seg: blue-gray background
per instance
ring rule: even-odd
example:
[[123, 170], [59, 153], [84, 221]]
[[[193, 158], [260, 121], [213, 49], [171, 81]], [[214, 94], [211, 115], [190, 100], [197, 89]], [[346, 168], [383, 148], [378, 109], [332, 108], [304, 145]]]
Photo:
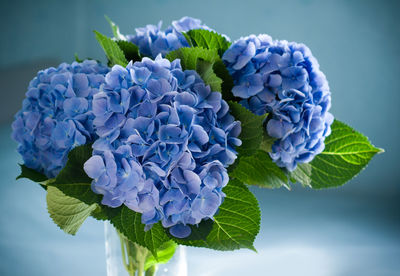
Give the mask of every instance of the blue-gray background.
[[96, 43], [92, 31], [96, 29], [110, 35], [110, 30], [104, 18], [105, 13], [119, 24], [123, 33], [132, 33], [134, 28], [163, 20], [165, 25], [185, 15], [201, 18], [206, 24], [234, 39], [253, 33], [268, 33], [274, 38], [302, 42], [310, 47], [328, 78], [332, 92], [334, 115], [365, 134], [378, 146], [384, 148], [386, 152], [374, 158], [367, 169], [341, 189], [318, 191], [296, 187], [291, 191], [254, 189], [262, 207], [262, 228], [256, 242], [258, 254], [244, 250], [223, 253], [202, 249], [188, 249], [189, 275], [304, 275], [400, 275], [400, 240], [399, 189], [400, 167], [398, 162], [400, 134], [399, 128], [400, 102], [399, 80], [400, 76], [400, 20], [398, 14], [400, 7], [397, 1], [352, 1], [348, 0], [336, 1], [306, 0], [299, 1], [235, 0], [224, 1], [212, 0], [193, 1], [185, 0], [132, 1], [86, 0], [61, 1], [46, 0], [2, 0], [0, 4], [0, 146], [0, 275], [105, 275], [103, 224], [89, 218], [75, 237], [66, 235], [53, 224], [47, 213], [45, 202], [45, 191], [30, 181], [15, 181], [20, 158], [15, 151], [16, 145], [9, 137], [11, 117], [19, 109], [28, 83], [39, 69], [56, 65], [63, 61], [72, 62], [74, 53], [82, 57], [103, 58], [102, 51]]

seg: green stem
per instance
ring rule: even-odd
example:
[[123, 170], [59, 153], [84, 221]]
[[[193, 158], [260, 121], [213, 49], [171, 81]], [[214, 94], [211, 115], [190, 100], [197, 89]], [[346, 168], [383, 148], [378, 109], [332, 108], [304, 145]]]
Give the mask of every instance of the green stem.
[[145, 272], [145, 266], [146, 260], [150, 253], [149, 250], [135, 243], [128, 240], [127, 238], [117, 231], [120, 239], [121, 245], [121, 252], [124, 265], [129, 275], [130, 276], [154, 276], [155, 271], [156, 269], [154, 265]]
[[126, 255], [124, 239], [118, 232], [120, 238], [121, 250], [121, 252], [123, 263], [127, 271], [131, 270], [130, 269], [127, 263], [126, 259]]

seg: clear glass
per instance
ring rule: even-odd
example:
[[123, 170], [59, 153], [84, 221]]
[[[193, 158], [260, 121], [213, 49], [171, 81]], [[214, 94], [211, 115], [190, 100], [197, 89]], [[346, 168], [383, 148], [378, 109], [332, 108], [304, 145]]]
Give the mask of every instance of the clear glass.
[[[133, 269], [131, 260], [133, 259], [139, 262], [139, 267], [144, 265], [140, 265], [140, 255], [147, 254], [147, 250], [139, 246], [134, 245], [124, 239], [108, 221], [104, 222], [105, 240], [106, 262], [107, 272], [107, 276], [183, 276], [187, 276], [187, 270], [186, 249], [182, 246], [178, 246], [173, 257], [165, 264], [159, 264], [153, 267], [146, 272], [139, 268]], [[132, 251], [129, 248], [129, 243], [131, 248], [134, 247]], [[130, 253], [134, 250], [135, 254]]]

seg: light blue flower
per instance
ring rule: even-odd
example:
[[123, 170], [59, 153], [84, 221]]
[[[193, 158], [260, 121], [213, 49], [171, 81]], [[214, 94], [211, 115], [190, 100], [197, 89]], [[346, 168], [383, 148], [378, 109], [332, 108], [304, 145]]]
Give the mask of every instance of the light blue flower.
[[277, 139], [272, 147], [271, 157], [278, 166], [287, 168], [290, 172], [295, 169], [298, 163], [306, 163], [311, 161], [314, 156], [322, 152], [324, 148], [324, 138], [330, 134], [330, 126], [333, 121], [333, 117], [329, 112], [331, 98], [328, 83], [324, 75], [320, 70], [317, 60], [312, 56], [311, 52], [305, 45], [284, 41], [272, 41], [269, 36], [264, 35], [251, 36], [237, 40], [224, 54], [223, 59], [234, 80], [235, 85], [232, 90], [233, 95], [242, 99], [240, 103], [257, 115], [268, 113], [272, 114], [266, 125], [267, 133], [272, 137]]
[[136, 35], [127, 35], [127, 40], [138, 46], [140, 51], [143, 55], [155, 58], [158, 54], [162, 54], [164, 56], [169, 52], [184, 47], [190, 47], [182, 33], [194, 29], [211, 29], [204, 25], [203, 25], [199, 19], [188, 17], [184, 17], [177, 21], [173, 21], [171, 26], [167, 27], [165, 31], [161, 31], [162, 24], [161, 20], [157, 25], [148, 25], [145, 27], [136, 29]]
[[93, 145], [93, 155], [85, 164], [85, 171], [93, 180], [92, 185], [93, 191], [103, 195], [103, 204], [114, 207], [124, 204], [129, 208], [142, 214], [142, 221], [148, 230], [155, 222], [161, 221], [163, 226], [170, 229], [171, 234], [177, 237], [187, 237], [191, 231], [189, 225], [197, 224], [206, 219], [212, 219], [225, 196], [221, 191], [229, 179], [226, 168], [235, 161], [237, 153], [234, 148], [242, 143], [237, 137], [241, 130], [240, 124], [229, 113], [229, 108], [219, 92], [212, 92], [195, 71], [182, 71], [179, 60], [170, 62], [159, 55], [155, 60], [144, 58], [141, 62], [129, 63], [127, 67], [115, 66], [107, 75], [103, 91], [95, 95], [93, 101], [94, 124], [99, 137]]
[[71, 65], [64, 63], [55, 68], [50, 68], [38, 72], [37, 76], [30, 82], [22, 108], [16, 115], [12, 126], [13, 130], [12, 137], [19, 143], [18, 152], [22, 155], [25, 165], [45, 174], [49, 177], [55, 177], [66, 164], [68, 152], [75, 147], [93, 141], [95, 137], [93, 126], [92, 97], [98, 92], [101, 85], [105, 82], [104, 76], [110, 69], [92, 60], [87, 60], [81, 63], [74, 62]]

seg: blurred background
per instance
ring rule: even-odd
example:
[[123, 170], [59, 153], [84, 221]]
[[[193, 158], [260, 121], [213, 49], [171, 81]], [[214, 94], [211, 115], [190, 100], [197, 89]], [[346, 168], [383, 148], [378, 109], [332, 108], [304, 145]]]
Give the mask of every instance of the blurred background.
[[333, 103], [331, 110], [333, 114], [370, 138], [376, 146], [384, 148], [386, 152], [375, 157], [365, 171], [341, 188], [318, 191], [300, 188], [297, 184], [292, 191], [252, 189], [261, 203], [262, 215], [262, 227], [255, 244], [259, 254], [246, 250], [225, 253], [202, 249], [188, 248], [188, 261], [189, 275], [319, 275], [400, 275], [400, 168], [398, 158], [400, 151], [400, 93], [397, 85], [400, 77], [400, 1], [341, 0], [337, 1], [309, 0], [258, 0], [200, 1], [178, 0], [117, 1], [101, 0], [74, 0], [66, 1], [44, 0], [1, 0], [0, 5], [0, 27], [2, 39], [0, 45], [0, 200], [1, 219], [0, 230], [0, 275], [59, 275], [106, 275], [103, 224], [89, 217], [76, 236], [65, 235], [49, 218], [46, 207], [44, 190], [28, 180], [14, 181], [19, 172], [17, 164], [21, 159], [16, 151], [16, 143], [10, 139], [12, 117], [20, 107], [27, 86], [38, 70], [64, 62], [73, 62], [75, 52], [82, 58], [88, 57], [104, 60], [102, 51], [94, 38], [93, 29], [111, 36], [111, 31], [103, 15], [107, 15], [120, 26], [122, 33], [134, 33], [134, 28], [163, 21], [165, 26], [186, 15], [202, 19], [205, 24], [234, 39], [250, 34], [267, 33], [274, 38], [305, 43], [312, 49], [330, 83]]

